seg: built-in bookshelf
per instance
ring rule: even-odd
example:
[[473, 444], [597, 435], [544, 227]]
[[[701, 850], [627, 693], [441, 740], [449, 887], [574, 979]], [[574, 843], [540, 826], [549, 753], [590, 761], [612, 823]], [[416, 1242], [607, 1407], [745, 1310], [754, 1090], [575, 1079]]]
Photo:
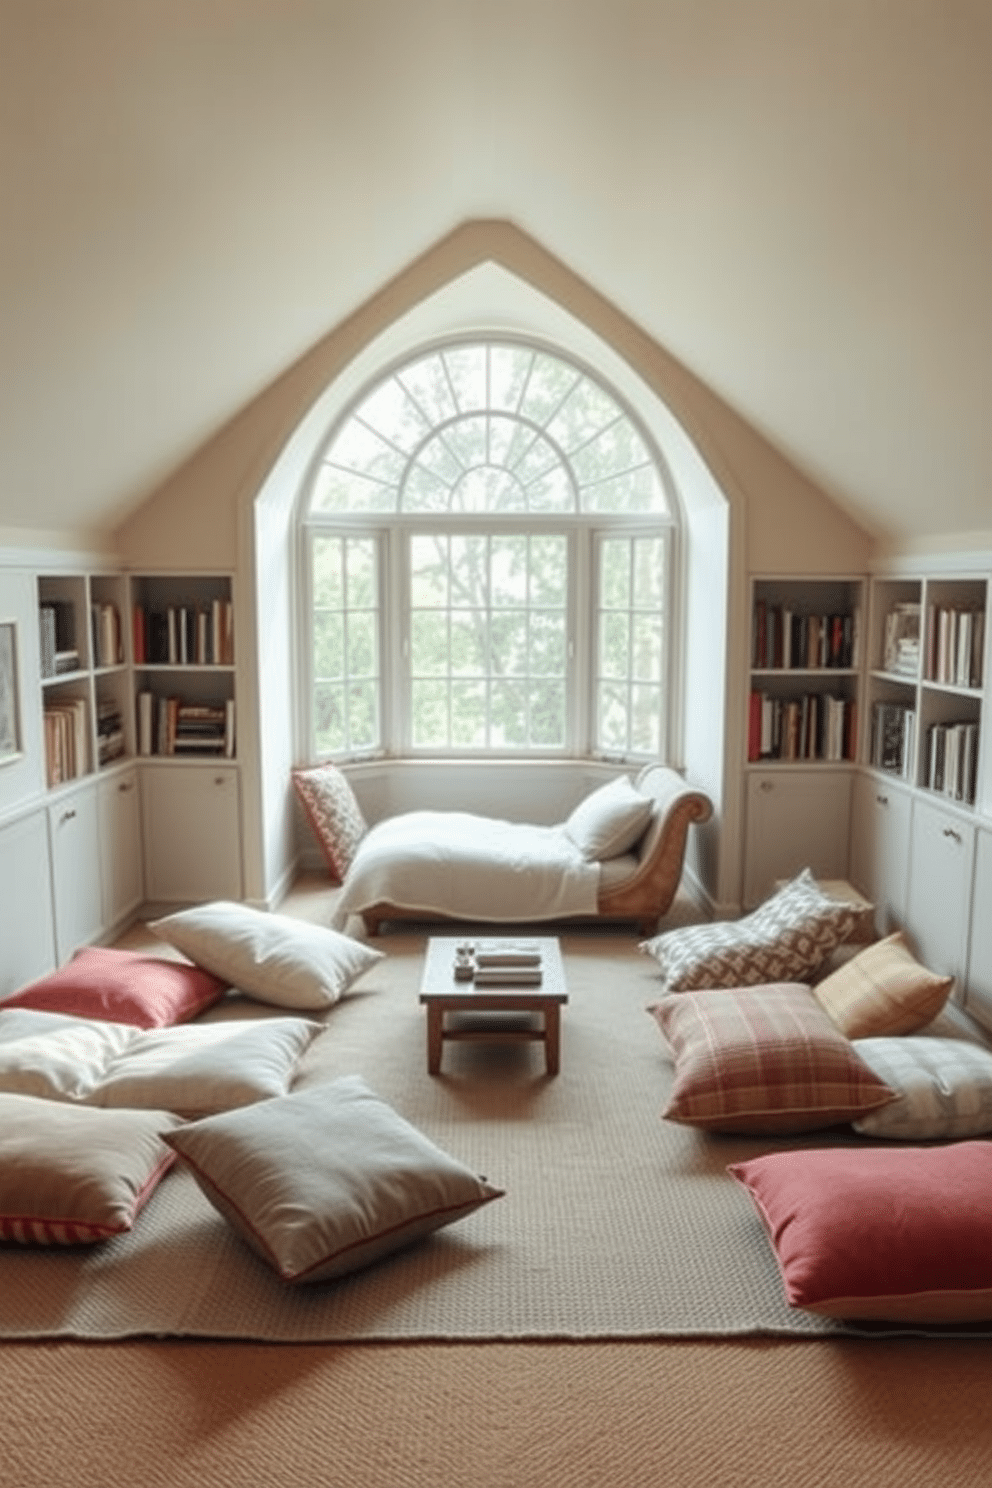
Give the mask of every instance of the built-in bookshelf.
[[901, 777], [915, 787], [969, 808], [975, 805], [978, 793], [987, 644], [987, 580], [983, 577], [920, 576], [875, 578], [872, 589], [867, 692], [870, 721], [866, 762], [878, 770]]
[[136, 751], [139, 757], [160, 756], [192, 762], [234, 757], [236, 748], [234, 614], [231, 580], [229, 575], [147, 574], [132, 577], [130, 610], [135, 698]]
[[853, 762], [857, 758], [864, 585], [858, 578], [765, 578], [752, 580], [752, 619], [747, 744], [748, 764], [797, 764]]
[[234, 612], [231, 575], [64, 573], [37, 576], [41, 702], [47, 787], [51, 790], [133, 758], [161, 756], [193, 762], [235, 757]]

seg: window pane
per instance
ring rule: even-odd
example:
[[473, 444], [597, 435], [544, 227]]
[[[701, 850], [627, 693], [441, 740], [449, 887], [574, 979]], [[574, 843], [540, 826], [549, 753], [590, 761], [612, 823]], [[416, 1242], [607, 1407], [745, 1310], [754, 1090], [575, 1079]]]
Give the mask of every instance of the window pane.
[[529, 418], [542, 425], [553, 416], [569, 391], [578, 380], [579, 375], [575, 368], [560, 360], [540, 352], [535, 357], [533, 366], [523, 399], [522, 411]]
[[379, 736], [377, 712], [377, 702], [378, 688], [373, 682], [359, 684], [351, 683], [348, 696], [349, 714], [348, 718], [349, 746], [353, 749], [366, 749], [376, 746]]
[[660, 754], [661, 730], [661, 688], [635, 684], [631, 693], [631, 726], [630, 748], [639, 753], [656, 755]]
[[373, 606], [377, 603], [377, 590], [374, 541], [370, 539], [348, 539], [346, 546], [346, 570], [347, 602], [349, 608]]
[[355, 416], [381, 435], [390, 444], [409, 454], [429, 431], [430, 426], [406, 391], [395, 377], [391, 377], [374, 391], [359, 407]]
[[494, 674], [500, 676], [525, 675], [528, 668], [528, 661], [533, 659], [533, 651], [528, 656], [528, 627], [525, 613], [503, 612], [493, 617], [491, 627], [491, 667]]
[[405, 461], [401, 453], [356, 418], [346, 423], [341, 432], [328, 451], [326, 459], [332, 465], [357, 474], [376, 478], [388, 484], [396, 484], [402, 475]]
[[443, 355], [458, 407], [460, 411], [485, 408], [487, 399], [486, 376], [486, 355], [484, 345], [448, 348]]
[[411, 539], [411, 598], [413, 606], [446, 606], [449, 597], [448, 570], [449, 538], [443, 536], [435, 537], [422, 537], [416, 536]]
[[403, 369], [397, 380], [406, 391], [430, 424], [439, 423], [453, 416], [456, 410], [452, 392], [441, 357], [435, 353]]
[[450, 592], [452, 605], [482, 607], [486, 605], [488, 594], [488, 539], [484, 537], [469, 537], [458, 535], [451, 538], [450, 549], [451, 575]]
[[414, 611], [410, 616], [411, 634], [411, 672], [420, 677], [446, 676], [448, 671], [448, 620], [446, 611]]
[[348, 673], [353, 678], [376, 676], [378, 670], [376, 650], [377, 634], [377, 616], [372, 612], [354, 612], [348, 616]]
[[608, 612], [600, 615], [600, 644], [599, 669], [602, 676], [612, 678], [627, 678], [630, 674], [630, 635], [629, 616], [624, 612]]
[[319, 754], [337, 753], [342, 751], [348, 746], [345, 725], [344, 691], [343, 685], [318, 682], [314, 690], [314, 724], [316, 749]]
[[599, 690], [599, 746], [608, 751], [624, 752], [628, 747], [629, 721], [628, 716], [628, 695], [626, 686], [609, 683], [601, 683]]
[[660, 681], [662, 674], [662, 629], [660, 615], [634, 615], [632, 622], [632, 663], [628, 672], [632, 677], [646, 681]]
[[493, 681], [490, 695], [491, 718], [490, 727], [490, 744], [496, 748], [518, 748], [526, 746], [528, 742], [527, 715], [527, 698], [526, 687], [519, 682], [505, 681]]
[[550, 535], [531, 537], [530, 542], [530, 580], [529, 597], [532, 604], [564, 608], [566, 602], [568, 578], [568, 543], [566, 537]]
[[526, 537], [493, 538], [491, 546], [492, 584], [492, 602], [494, 606], [514, 606], [521, 607], [526, 604], [528, 588], [528, 541]]
[[630, 543], [627, 538], [603, 541], [601, 545], [600, 580], [600, 605], [605, 608], [628, 607], [630, 600]]
[[516, 412], [523, 389], [534, 355], [530, 349], [507, 346], [492, 346], [490, 350], [490, 405], [494, 408]]
[[446, 682], [429, 682], [414, 680], [411, 687], [412, 717], [412, 740], [414, 747], [421, 748], [435, 747], [446, 748], [449, 742], [448, 707], [448, 686]]
[[486, 744], [486, 723], [487, 701], [485, 684], [481, 682], [472, 683], [456, 681], [451, 684], [451, 742], [453, 746], [464, 748], [484, 748]]
[[613, 512], [618, 514], [663, 513], [667, 512], [667, 502], [656, 470], [652, 465], [585, 486], [580, 480], [580, 501], [583, 510], [591, 512]]
[[662, 539], [638, 538], [634, 542], [634, 589], [633, 602], [636, 607], [659, 610], [663, 602], [665, 578], [665, 544]]
[[375, 748], [379, 742], [379, 624], [377, 563], [377, 539], [357, 537], [315, 537], [312, 548], [312, 584], [315, 597], [312, 636], [314, 746], [319, 755]]
[[530, 619], [528, 656], [532, 675], [564, 678], [566, 669], [566, 651], [567, 643], [566, 624], [564, 614], [532, 612]]
[[344, 673], [344, 617], [340, 611], [316, 611], [314, 617], [314, 674], [316, 678], [324, 680], [343, 678]]
[[566, 734], [566, 698], [564, 682], [540, 682], [532, 688], [530, 718], [531, 738], [534, 745], [542, 747], [559, 748], [564, 746]]
[[451, 615], [450, 644], [451, 670], [453, 674], [479, 676], [486, 674], [488, 651], [485, 614], [477, 611], [453, 611]]
[[343, 573], [343, 542], [340, 538], [316, 537], [313, 543], [313, 595], [315, 605], [341, 607], [344, 596]]

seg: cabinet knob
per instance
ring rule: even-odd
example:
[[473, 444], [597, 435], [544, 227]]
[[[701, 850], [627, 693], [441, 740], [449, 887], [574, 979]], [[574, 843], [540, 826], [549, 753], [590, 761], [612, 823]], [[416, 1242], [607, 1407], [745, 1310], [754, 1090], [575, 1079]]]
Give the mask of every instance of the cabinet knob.
[[121, 782], [118, 786], [119, 793], [128, 793], [133, 787], [133, 782]]
[[768, 780], [763, 780], [760, 782], [759, 789], [764, 793], [768, 793], [774, 790], [774, 783]]
[[943, 835], [948, 838], [960, 844], [962, 839], [960, 834], [955, 830], [949, 827], [945, 827], [943, 830]]
[[224, 786], [226, 782], [225, 777], [219, 776], [214, 778], [214, 784], [217, 786]]
[[71, 809], [64, 812], [60, 818], [59, 822], [59, 826], [63, 825], [67, 822], [75, 818], [77, 813], [75, 809]]
[[886, 795], [880, 794], [876, 794], [876, 801], [880, 806], [887, 807], [889, 803], [889, 799]]

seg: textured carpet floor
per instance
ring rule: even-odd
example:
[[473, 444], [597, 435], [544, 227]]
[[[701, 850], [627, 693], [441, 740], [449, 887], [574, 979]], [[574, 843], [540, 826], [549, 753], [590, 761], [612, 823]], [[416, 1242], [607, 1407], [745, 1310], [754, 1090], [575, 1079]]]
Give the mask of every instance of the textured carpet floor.
[[[441, 1078], [426, 1073], [424, 1015], [417, 1001], [423, 936], [388, 936], [386, 957], [329, 1016], [300, 1077], [305, 1083], [356, 1072], [434, 1140], [506, 1190], [506, 1196], [419, 1246], [337, 1283], [288, 1288], [240, 1241], [178, 1166], [161, 1184], [131, 1234], [79, 1253], [6, 1250], [0, 1257], [0, 1335], [10, 1338], [68, 1337], [110, 1339], [143, 1334], [284, 1341], [559, 1338], [829, 1334], [845, 1327], [786, 1307], [776, 1265], [750, 1201], [725, 1174], [726, 1163], [769, 1148], [769, 1143], [711, 1138], [659, 1119], [671, 1071], [666, 1049], [644, 1006], [658, 989], [654, 962], [637, 952], [633, 939], [576, 934], [562, 938], [571, 1000], [564, 1011], [561, 1075], [547, 1078], [537, 1045], [448, 1044]], [[225, 1009], [259, 1015], [257, 1004]]]

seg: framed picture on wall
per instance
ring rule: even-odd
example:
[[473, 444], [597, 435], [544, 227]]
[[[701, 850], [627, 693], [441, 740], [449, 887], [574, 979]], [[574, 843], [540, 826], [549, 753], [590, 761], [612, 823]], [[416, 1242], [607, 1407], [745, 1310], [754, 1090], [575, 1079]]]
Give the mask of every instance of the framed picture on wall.
[[16, 635], [16, 624], [12, 622], [0, 622], [0, 766], [18, 757], [21, 751], [18, 711]]

